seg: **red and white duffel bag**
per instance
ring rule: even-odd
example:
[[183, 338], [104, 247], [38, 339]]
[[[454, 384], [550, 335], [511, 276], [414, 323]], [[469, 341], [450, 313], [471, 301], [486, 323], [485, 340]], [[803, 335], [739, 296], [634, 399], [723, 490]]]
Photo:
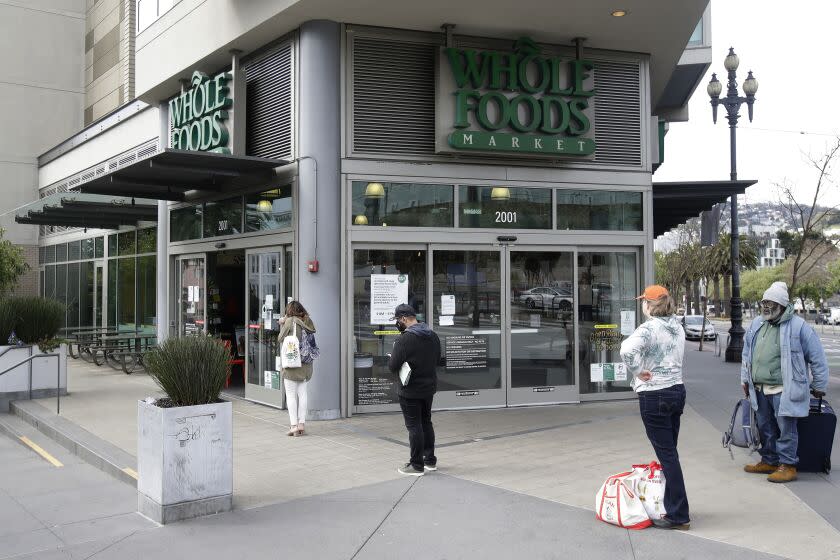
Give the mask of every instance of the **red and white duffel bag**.
[[642, 500], [636, 490], [636, 483], [639, 477], [638, 473], [631, 470], [608, 477], [595, 496], [595, 505], [596, 519], [628, 529], [644, 529], [652, 524]]
[[635, 478], [635, 486], [636, 492], [639, 496], [650, 519], [660, 519], [665, 517], [664, 497], [666, 481], [660, 463], [654, 461], [645, 465], [632, 465], [633, 470], [632, 474]]

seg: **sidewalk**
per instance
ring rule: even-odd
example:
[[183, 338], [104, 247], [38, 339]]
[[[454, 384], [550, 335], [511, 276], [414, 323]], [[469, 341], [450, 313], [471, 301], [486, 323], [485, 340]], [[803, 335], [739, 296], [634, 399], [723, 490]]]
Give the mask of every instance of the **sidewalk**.
[[[394, 470], [407, 456], [405, 429], [398, 414], [361, 415], [345, 420], [306, 423], [310, 437], [285, 437], [285, 413], [243, 401], [234, 401], [234, 512], [138, 533], [95, 558], [129, 558], [164, 550], [192, 557], [198, 546], [207, 558], [276, 556], [288, 534], [295, 535], [300, 556], [316, 558], [391, 558], [396, 547], [422, 546], [431, 558], [511, 557], [662, 558], [766, 558], [765, 552], [796, 559], [840, 558], [840, 534], [828, 521], [840, 516], [838, 502], [822, 504], [821, 516], [796, 494], [822, 494], [821, 485], [834, 486], [829, 476], [803, 475], [796, 488], [769, 484], [761, 477], [745, 475], [740, 466], [753, 459], [736, 449], [734, 462], [720, 446], [721, 423], [726, 424], [735, 397], [726, 383], [738, 383], [731, 364], [689, 345], [685, 353], [689, 402], [682, 426], [680, 448], [692, 510], [692, 530], [686, 534], [656, 531], [629, 532], [594, 521], [594, 493], [607, 475], [655, 458], [645, 437], [635, 401], [544, 407], [434, 413], [441, 470], [418, 480], [400, 478]], [[146, 375], [129, 375], [73, 361], [70, 373], [70, 395], [62, 400], [62, 415], [133, 456], [136, 449], [136, 400], [158, 391]], [[44, 408], [54, 408], [54, 401], [44, 400]]]

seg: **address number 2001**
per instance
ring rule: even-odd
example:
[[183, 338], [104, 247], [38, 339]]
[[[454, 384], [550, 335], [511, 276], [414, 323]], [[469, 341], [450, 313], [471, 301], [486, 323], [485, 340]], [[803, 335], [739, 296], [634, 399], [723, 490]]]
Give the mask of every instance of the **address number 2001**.
[[495, 223], [517, 223], [517, 213], [508, 211], [496, 211], [495, 214]]

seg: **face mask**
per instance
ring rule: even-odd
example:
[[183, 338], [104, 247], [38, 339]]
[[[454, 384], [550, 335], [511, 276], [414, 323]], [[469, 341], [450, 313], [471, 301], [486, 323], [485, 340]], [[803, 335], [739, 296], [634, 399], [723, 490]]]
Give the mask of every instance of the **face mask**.
[[401, 333], [405, 331], [406, 327], [403, 323], [398, 320], [397, 320], [395, 324], [397, 328], [400, 332]]

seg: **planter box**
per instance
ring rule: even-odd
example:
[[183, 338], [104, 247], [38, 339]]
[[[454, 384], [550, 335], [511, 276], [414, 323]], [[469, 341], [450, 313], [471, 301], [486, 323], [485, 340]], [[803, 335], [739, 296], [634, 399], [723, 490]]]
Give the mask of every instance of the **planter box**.
[[[58, 359], [52, 357], [36, 358], [30, 362], [17, 367], [0, 376], [0, 412], [7, 412], [11, 401], [29, 399], [30, 367], [32, 376], [32, 398], [39, 398], [56, 396], [57, 385], [63, 396], [67, 393], [67, 366], [66, 362], [67, 346], [63, 344], [52, 352], [59, 354]], [[3, 371], [33, 355], [45, 354], [36, 346], [0, 346], [0, 371]]]
[[230, 402], [185, 407], [163, 408], [142, 401], [138, 402], [138, 509], [140, 513], [161, 524], [230, 510], [232, 506], [232, 406]]

